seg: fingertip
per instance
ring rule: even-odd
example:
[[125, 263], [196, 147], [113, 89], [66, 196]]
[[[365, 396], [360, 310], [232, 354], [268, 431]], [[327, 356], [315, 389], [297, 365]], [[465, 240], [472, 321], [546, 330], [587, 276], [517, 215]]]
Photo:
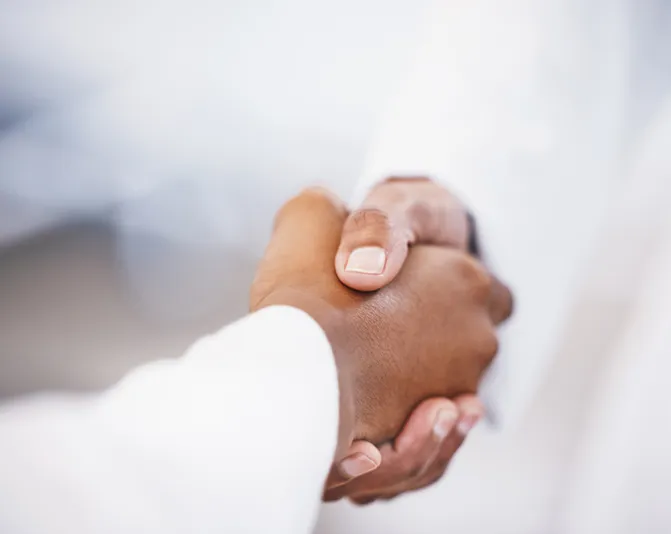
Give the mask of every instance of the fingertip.
[[355, 504], [359, 506], [365, 506], [369, 504], [374, 503], [377, 499], [377, 497], [363, 497], [359, 498], [350, 498], [350, 501]]
[[441, 408], [438, 412], [434, 420], [433, 427], [433, 435], [437, 441], [442, 442], [452, 431], [457, 423], [459, 415], [458, 411], [452, 406], [449, 407]]
[[387, 265], [387, 252], [385, 248], [381, 246], [371, 246], [361, 245], [351, 251], [345, 261], [344, 268], [346, 272], [357, 273], [369, 275], [380, 275], [384, 273]]
[[343, 283], [353, 289], [364, 291], [372, 291], [382, 288], [393, 280], [400, 270], [407, 256], [408, 244], [412, 239], [412, 233], [409, 229], [406, 221], [397, 212], [368, 207], [357, 210], [349, 215], [343, 226], [340, 246], [336, 256], [336, 272]]
[[354, 442], [348, 451], [346, 456], [338, 462], [337, 467], [340, 474], [344, 479], [349, 481], [371, 472], [380, 466], [382, 459], [380, 451], [371, 443], [362, 440]]
[[432, 398], [424, 401], [413, 411], [395, 442], [395, 447], [398, 452], [402, 452], [412, 448], [415, 444], [428, 438], [441, 441], [447, 436], [456, 423], [459, 416], [459, 411], [453, 402], [444, 398]]
[[343, 241], [336, 256], [336, 272], [342, 283], [353, 289], [366, 292], [378, 290], [392, 282], [399, 272], [407, 256], [407, 243], [402, 243], [391, 248], [374, 245], [362, 245], [354, 248]]
[[338, 469], [343, 478], [348, 480], [352, 480], [373, 471], [379, 467], [379, 464], [375, 464], [373, 460], [364, 454], [357, 453], [342, 460], [338, 465]]
[[481, 420], [485, 414], [485, 407], [481, 400], [476, 395], [463, 395], [454, 400], [459, 410], [459, 421], [457, 425], [457, 429], [462, 436], [467, 435]]
[[373, 463], [378, 468], [382, 461], [382, 457], [381, 452], [376, 446], [369, 442], [364, 440], [359, 440], [354, 442], [350, 448], [350, 453], [360, 453], [366, 455]]
[[478, 396], [474, 394], [464, 394], [459, 396], [454, 399], [454, 403], [460, 412], [467, 412], [477, 414], [484, 415], [485, 411], [485, 407], [484, 404]]

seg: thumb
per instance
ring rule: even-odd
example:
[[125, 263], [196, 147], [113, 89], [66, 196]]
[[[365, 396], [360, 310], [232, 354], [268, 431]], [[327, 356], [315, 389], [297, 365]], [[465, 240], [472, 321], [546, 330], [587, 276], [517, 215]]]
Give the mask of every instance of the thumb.
[[372, 472], [380, 466], [382, 460], [380, 451], [372, 444], [364, 440], [353, 441], [345, 457], [335, 462], [328, 476], [325, 486], [325, 490], [329, 490], [343, 485], [365, 474]]
[[363, 208], [351, 213], [344, 224], [340, 245], [335, 260], [336, 271], [339, 278], [345, 285], [360, 291], [371, 291], [376, 290], [390, 283], [399, 272], [408, 254], [408, 247], [414, 240], [414, 235], [404, 214], [384, 211], [374, 208]]

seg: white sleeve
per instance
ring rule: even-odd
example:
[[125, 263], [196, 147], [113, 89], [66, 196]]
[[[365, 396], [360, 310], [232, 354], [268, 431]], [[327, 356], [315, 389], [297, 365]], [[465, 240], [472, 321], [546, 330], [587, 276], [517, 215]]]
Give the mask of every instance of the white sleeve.
[[540, 3], [529, 0], [462, 0], [433, 2], [414, 64], [403, 79], [373, 141], [354, 200], [355, 206], [374, 183], [388, 176], [428, 176], [439, 180], [461, 197], [476, 216], [486, 262], [516, 293], [516, 314], [502, 335], [502, 352], [482, 391], [486, 401], [500, 419], [517, 419], [537, 387], [555, 352], [581, 262], [586, 260], [618, 169], [610, 166], [610, 157], [616, 153], [625, 91], [625, 13], [619, 0], [606, 10], [597, 6], [557, 0]]
[[113, 389], [101, 395], [84, 398], [47, 398], [3, 406], [0, 410], [0, 528], [4, 534], [91, 533], [164, 534], [202, 532], [308, 534], [315, 521], [324, 482], [335, 450], [338, 422], [338, 384], [331, 348], [321, 328], [305, 312], [289, 307], [269, 307], [197, 342], [181, 360], [156, 362], [135, 370]]

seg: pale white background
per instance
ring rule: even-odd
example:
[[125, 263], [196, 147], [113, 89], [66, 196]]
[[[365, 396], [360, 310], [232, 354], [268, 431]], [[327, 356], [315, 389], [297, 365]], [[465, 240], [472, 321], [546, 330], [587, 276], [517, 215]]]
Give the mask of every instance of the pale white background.
[[[37, 0], [20, 2], [0, 2], [1, 129], [0, 156], [0, 395], [7, 397], [44, 389], [87, 389], [108, 386], [139, 362], [178, 354], [198, 336], [246, 313], [246, 292], [277, 206], [301, 186], [322, 182], [346, 197], [357, 181], [376, 122], [422, 32], [421, 10], [425, 2], [252, 2], [193, 2], [186, 11], [174, 2], [100, 2]], [[670, 438], [663, 391], [668, 371], [668, 349], [652, 344], [668, 317], [668, 223], [663, 218], [639, 225], [652, 208], [633, 212], [621, 225], [605, 230], [575, 295], [567, 295], [572, 310], [553, 365], [529, 411], [517, 426], [497, 432], [483, 427], [469, 440], [440, 486], [389, 504], [357, 509], [345, 504], [325, 506], [317, 530], [319, 534], [354, 533], [594, 534], [670, 532], [671, 521], [666, 510], [670, 464], [664, 446]], [[653, 200], [667, 198], [668, 166], [648, 154], [628, 175], [639, 181], [652, 174], [658, 181], [640, 203], [665, 213]], [[599, 20], [598, 16], [580, 21], [564, 38], [570, 42]], [[662, 127], [651, 135], [658, 155], [669, 132]], [[625, 17], [633, 4], [600, 2]], [[566, 2], [564, 14], [580, 14], [580, 2]], [[655, 84], [649, 84], [645, 103], [659, 98]], [[655, 1], [642, 19], [656, 22]], [[153, 39], [146, 40], [146, 26], [154, 24]], [[530, 200], [520, 191], [519, 210]], [[652, 113], [643, 105], [639, 123]], [[661, 39], [648, 50], [665, 50]], [[220, 71], [205, 67], [220, 62]]]

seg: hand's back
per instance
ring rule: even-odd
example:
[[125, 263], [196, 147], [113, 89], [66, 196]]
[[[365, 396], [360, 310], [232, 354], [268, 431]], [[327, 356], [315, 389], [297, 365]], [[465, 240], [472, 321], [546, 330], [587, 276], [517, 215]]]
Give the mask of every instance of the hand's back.
[[311, 192], [292, 199], [279, 213], [273, 237], [259, 269], [252, 290], [252, 309], [279, 303], [289, 303], [307, 311], [321, 324], [330, 340], [339, 370], [350, 377], [355, 437], [378, 443], [394, 438], [413, 408], [424, 399], [433, 396], [451, 397], [463, 393], [475, 392], [480, 378], [497, 351], [495, 322], [510, 315], [511, 295], [478, 261], [462, 251], [444, 247], [418, 246], [413, 248], [401, 273], [393, 283], [377, 292], [361, 293], [345, 287], [335, 275], [334, 260], [347, 211], [337, 200], [320, 192]]
[[496, 309], [506, 317], [510, 314], [511, 300], [509, 292], [487, 273], [480, 263], [464, 252], [443, 247], [417, 246], [412, 249], [400, 275], [392, 284], [366, 297], [352, 314], [353, 330], [359, 333], [360, 338], [350, 337], [347, 349], [353, 353], [364, 371], [359, 374], [356, 391], [360, 438], [379, 443], [395, 436], [412, 409], [424, 399], [434, 396], [453, 398], [464, 393], [475, 393], [481, 376], [497, 352], [498, 344], [490, 306], [492, 296], [496, 294]]

